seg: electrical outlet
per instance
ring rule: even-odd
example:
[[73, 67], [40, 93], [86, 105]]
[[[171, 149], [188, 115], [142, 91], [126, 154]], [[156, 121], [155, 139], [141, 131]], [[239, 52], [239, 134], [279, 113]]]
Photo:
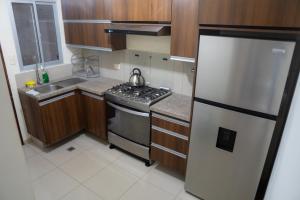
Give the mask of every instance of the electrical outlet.
[[120, 64], [114, 64], [113, 67], [113, 69], [118, 70], [120, 70], [121, 67]]

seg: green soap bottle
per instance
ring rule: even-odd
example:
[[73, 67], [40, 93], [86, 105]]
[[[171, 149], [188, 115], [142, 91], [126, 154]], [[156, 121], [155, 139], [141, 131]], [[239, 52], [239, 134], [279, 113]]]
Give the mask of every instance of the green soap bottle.
[[42, 80], [42, 81], [44, 84], [49, 83], [49, 77], [48, 73], [44, 68], [42, 64], [41, 66]]

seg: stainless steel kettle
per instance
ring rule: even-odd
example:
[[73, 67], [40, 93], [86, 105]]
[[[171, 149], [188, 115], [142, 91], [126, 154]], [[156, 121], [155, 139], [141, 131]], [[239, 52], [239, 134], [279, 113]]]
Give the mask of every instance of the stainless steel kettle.
[[132, 86], [144, 86], [145, 84], [145, 80], [143, 76], [141, 74], [141, 70], [137, 68], [134, 68], [131, 73], [131, 75], [129, 81]]

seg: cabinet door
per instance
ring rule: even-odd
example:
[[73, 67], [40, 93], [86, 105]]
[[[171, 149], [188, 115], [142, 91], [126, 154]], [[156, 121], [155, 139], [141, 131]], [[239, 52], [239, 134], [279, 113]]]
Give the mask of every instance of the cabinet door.
[[107, 48], [111, 48], [109, 34], [105, 33], [104, 30], [107, 26], [107, 24], [97, 24], [85, 23], [87, 24], [81, 23], [64, 23], [65, 29], [66, 43], [69, 44], [81, 45], [98, 47]]
[[156, 21], [169, 22], [171, 21], [172, 5], [172, 0], [150, 0], [150, 21]]
[[64, 23], [65, 34], [66, 42], [67, 44], [76, 45], [80, 45], [90, 47], [95, 47], [102, 48], [102, 50], [117, 50], [126, 49], [126, 35], [120, 34], [111, 34], [105, 33], [105, 30], [108, 26], [108, 24], [102, 24], [82, 23]]
[[85, 126], [86, 130], [97, 137], [98, 137], [105, 140], [107, 139], [106, 122], [106, 106], [105, 102], [103, 98], [96, 95], [84, 92], [82, 92], [82, 102], [83, 108], [85, 115]]
[[199, 23], [205, 25], [226, 25], [249, 26], [255, 26], [278, 27], [300, 27], [300, 0], [246, 0], [242, 1], [238, 0], [200, 0], [199, 9]]
[[110, 4], [109, 0], [62, 0], [62, 7], [63, 19], [70, 20], [106, 20], [110, 19], [110, 9], [109, 11], [108, 7]]
[[128, 0], [110, 0], [110, 6], [111, 20], [114, 21], [127, 21], [128, 19]]
[[80, 96], [74, 92], [72, 92], [61, 96], [55, 97], [45, 101], [39, 103], [40, 109], [41, 118], [43, 126], [44, 133], [46, 138], [46, 145], [50, 145], [58, 142], [71, 135], [81, 131], [83, 127], [83, 123], [80, 117], [81, 111], [79, 106], [80, 100]]
[[150, 19], [150, 0], [128, 0], [128, 21], [149, 21]]
[[188, 61], [193, 62], [196, 56], [198, 36], [198, 6], [199, 0], [173, 0], [172, 7], [172, 18], [171, 41], [171, 56], [182, 57], [189, 58]]

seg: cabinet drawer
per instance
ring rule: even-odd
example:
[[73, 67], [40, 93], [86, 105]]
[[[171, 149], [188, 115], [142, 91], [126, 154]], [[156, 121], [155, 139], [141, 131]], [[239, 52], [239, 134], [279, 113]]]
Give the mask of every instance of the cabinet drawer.
[[190, 134], [190, 125], [189, 123], [177, 120], [154, 113], [152, 115], [152, 125], [154, 125], [164, 129], [172, 131], [185, 136], [189, 136]]
[[171, 134], [165, 133], [169, 131], [161, 130], [160, 130], [154, 126], [153, 128], [152, 126], [152, 142], [173, 150], [186, 155], [188, 154], [188, 138], [186, 137], [176, 137], [176, 133], [169, 132]]
[[159, 161], [161, 165], [162, 165], [180, 173], [184, 175], [186, 170], [186, 157], [181, 157], [179, 156], [164, 150], [161, 147], [160, 149], [160, 145], [153, 144], [152, 143], [151, 148], [150, 156], [152, 160]]

